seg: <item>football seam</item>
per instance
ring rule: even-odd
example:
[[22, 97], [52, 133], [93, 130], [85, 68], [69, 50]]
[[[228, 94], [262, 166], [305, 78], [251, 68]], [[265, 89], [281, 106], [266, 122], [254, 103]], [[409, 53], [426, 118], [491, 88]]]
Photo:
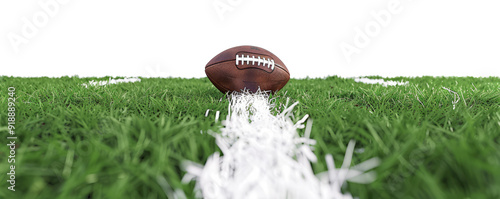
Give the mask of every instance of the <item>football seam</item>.
[[289, 76], [290, 74], [290, 73], [279, 65], [277, 64], [276, 63], [276, 67], [281, 69], [287, 73]]
[[230, 60], [226, 60], [214, 63], [210, 65], [208, 65], [204, 68], [207, 68], [214, 65], [222, 63], [231, 61], [235, 61], [237, 59], [234, 59]]

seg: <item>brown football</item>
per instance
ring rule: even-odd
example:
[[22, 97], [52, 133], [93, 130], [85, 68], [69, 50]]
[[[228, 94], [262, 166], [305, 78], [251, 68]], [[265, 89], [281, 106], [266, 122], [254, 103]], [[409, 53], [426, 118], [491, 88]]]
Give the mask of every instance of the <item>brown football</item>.
[[240, 91], [247, 89], [251, 92], [255, 92], [260, 88], [261, 91], [266, 91], [277, 92], [286, 85], [290, 77], [289, 71], [281, 60], [272, 53], [262, 48], [253, 46], [238, 46], [226, 50], [220, 53], [208, 62], [205, 68], [205, 73], [214, 86], [223, 93], [235, 91]]

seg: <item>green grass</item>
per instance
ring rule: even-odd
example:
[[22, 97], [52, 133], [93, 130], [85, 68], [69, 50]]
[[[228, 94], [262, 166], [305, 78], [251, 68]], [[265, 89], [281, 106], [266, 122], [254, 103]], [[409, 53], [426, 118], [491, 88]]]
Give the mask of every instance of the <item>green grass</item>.
[[[16, 154], [16, 192], [7, 191], [6, 175], [2, 175], [0, 198], [165, 198], [164, 179], [171, 187], [183, 189], [188, 197], [193, 197], [194, 182], [183, 184], [179, 181], [185, 173], [181, 168], [181, 162], [185, 159], [203, 164], [210, 155], [218, 150], [213, 137], [199, 131], [218, 130], [222, 124], [214, 122], [214, 111], [208, 117], [204, 116], [206, 109], [220, 110], [222, 119], [226, 116], [228, 103], [223, 94], [216, 90], [206, 78], [200, 79], [142, 79], [142, 82], [85, 88], [81, 84], [98, 78], [65, 77], [61, 78], [26, 78], [0, 77], [0, 123], [2, 146], [0, 150], [0, 174], [9, 172], [6, 156], [9, 152], [7, 145], [7, 87], [12, 86], [16, 87], [16, 131], [18, 136]], [[320, 161], [312, 166], [316, 173], [326, 171], [325, 154], [332, 154], [338, 167], [343, 159], [347, 144], [352, 139], [357, 141], [356, 149], [364, 148], [364, 152], [354, 154], [353, 165], [376, 156], [383, 161], [375, 170], [378, 175], [376, 182], [366, 185], [351, 183], [343, 190], [362, 198], [500, 198], [500, 78], [452, 78], [436, 77], [408, 78], [391, 78], [396, 81], [404, 80], [409, 82], [408, 86], [387, 87], [357, 83], [350, 79], [331, 77], [325, 79], [292, 79], [284, 89], [275, 95], [277, 103], [285, 103], [287, 97], [301, 103], [294, 109], [295, 119], [309, 113], [314, 122], [311, 137], [317, 141], [315, 152]], [[454, 95], [441, 87], [448, 88], [458, 93], [461, 99], [453, 110]]]

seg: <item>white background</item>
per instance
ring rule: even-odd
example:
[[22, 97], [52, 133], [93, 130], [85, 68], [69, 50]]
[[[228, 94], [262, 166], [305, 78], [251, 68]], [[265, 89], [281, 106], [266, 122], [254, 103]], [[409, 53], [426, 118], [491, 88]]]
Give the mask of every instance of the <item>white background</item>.
[[[412, 0], [361, 0], [311, 1], [219, 0], [176, 1], [158, 0], [129, 1], [125, 0], [61, 0], [7, 1], [0, 1], [0, 75], [29, 76], [120, 76], [205, 77], [204, 66], [214, 56], [225, 49], [239, 45], [253, 45], [262, 47], [276, 54], [286, 64], [294, 78], [317, 77], [336, 75], [347, 77], [369, 75], [394, 76], [500, 76], [500, 2], [492, 0]], [[387, 24], [381, 25], [371, 13], [389, 12], [396, 5], [398, 12], [384, 18]], [[372, 33], [368, 41], [364, 40], [363, 46], [356, 46], [354, 41], [360, 37], [357, 28], [365, 33]], [[358, 52], [346, 57], [341, 49], [342, 44], [356, 47]], [[36, 30], [28, 35], [22, 33], [31, 22]], [[54, 3], [48, 10], [38, 4]]]

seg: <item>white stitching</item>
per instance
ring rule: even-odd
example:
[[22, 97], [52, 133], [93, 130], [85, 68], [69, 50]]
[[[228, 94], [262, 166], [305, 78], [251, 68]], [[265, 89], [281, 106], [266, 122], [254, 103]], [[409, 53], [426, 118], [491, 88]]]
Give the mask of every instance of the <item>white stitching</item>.
[[274, 70], [275, 66], [275, 63], [273, 59], [263, 57], [257, 56], [259, 57], [252, 56], [251, 58], [250, 55], [246, 55], [246, 57], [242, 54], [240, 57], [237, 53], [236, 58], [236, 65], [239, 65], [241, 61], [242, 66], [246, 62], [247, 66], [248, 64], [249, 66], [251, 61], [251, 65], [255, 65], [256, 61], [257, 62], [257, 66], [260, 66], [261, 62], [263, 67], [271, 68], [271, 70]]
[[238, 65], [238, 64], [241, 59], [237, 54], [236, 56], [236, 65]]
[[247, 65], [250, 65], [250, 56], [248, 54], [246, 60], [247, 61]]

